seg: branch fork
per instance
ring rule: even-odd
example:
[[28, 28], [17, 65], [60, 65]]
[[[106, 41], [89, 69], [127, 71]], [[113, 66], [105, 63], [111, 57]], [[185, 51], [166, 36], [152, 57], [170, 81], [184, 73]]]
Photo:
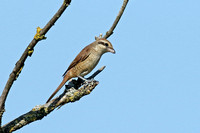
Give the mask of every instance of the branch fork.
[[[2, 119], [3, 114], [5, 110], [5, 103], [8, 94], [12, 85], [22, 71], [23, 67], [28, 56], [31, 56], [34, 51], [34, 48], [39, 41], [47, 38], [44, 36], [60, 17], [65, 10], [70, 4], [72, 0], [64, 0], [63, 4], [52, 18], [45, 26], [42, 30], [40, 27], [37, 27], [37, 31], [33, 39], [25, 50], [24, 52], [20, 58], [15, 65], [14, 69], [11, 73], [0, 98], [0, 133], [5, 132], [12, 132], [23, 127], [24, 126], [30, 123], [41, 119], [45, 116], [47, 115], [56, 108], [58, 108], [58, 109], [65, 104], [69, 103], [70, 102], [74, 102], [78, 100], [82, 97], [91, 93], [92, 90], [97, 86], [99, 82], [94, 80], [88, 83], [84, 83], [80, 79], [76, 80], [72, 80], [66, 87], [65, 91], [58, 97], [54, 99], [43, 105], [39, 105], [35, 106], [32, 110], [25, 114], [19, 117], [5, 125], [1, 127]], [[109, 30], [108, 30], [104, 36], [103, 36], [102, 32], [99, 36], [100, 37], [95, 37], [95, 41], [96, 40], [103, 38], [107, 39], [108, 37], [112, 35], [114, 30], [120, 19], [124, 11], [129, 0], [124, 0], [123, 4], [113, 24]], [[92, 79], [102, 71], [105, 67], [105, 66], [98, 70], [91, 76], [87, 79]]]
[[[8, 123], [2, 127], [2, 131], [5, 132], [12, 132], [21, 128], [26, 125], [35, 121], [40, 120], [57, 108], [59, 109], [60, 108], [65, 104], [72, 102], [78, 101], [80, 99], [84, 96], [90, 94], [93, 90], [99, 83], [99, 82], [94, 80], [88, 83], [83, 83], [83, 81], [79, 79], [75, 80], [72, 80], [67, 86], [66, 84], [66, 88], [62, 94], [54, 99], [43, 105], [39, 105], [35, 106], [32, 110], [20, 116], [14, 120]], [[106, 67], [104, 66], [98, 70], [91, 76], [89, 76], [93, 78], [97, 75]], [[77, 87], [79, 88], [76, 88]]]

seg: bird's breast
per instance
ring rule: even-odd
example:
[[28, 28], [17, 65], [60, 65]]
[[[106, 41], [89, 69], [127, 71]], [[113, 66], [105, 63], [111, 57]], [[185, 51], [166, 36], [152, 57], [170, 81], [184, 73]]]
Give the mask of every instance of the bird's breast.
[[80, 72], [80, 76], [84, 76], [91, 72], [96, 66], [98, 63], [101, 57], [102, 56], [96, 55], [91, 53], [87, 59], [82, 62], [78, 65], [79, 68], [78, 69], [82, 70]]

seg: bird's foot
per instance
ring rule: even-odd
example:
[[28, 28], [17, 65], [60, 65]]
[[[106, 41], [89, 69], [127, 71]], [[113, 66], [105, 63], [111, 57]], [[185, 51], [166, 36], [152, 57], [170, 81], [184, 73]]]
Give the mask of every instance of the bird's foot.
[[90, 79], [87, 79], [81, 76], [78, 76], [78, 77], [85, 82], [82, 82], [88, 84], [94, 81], [94, 78]]
[[90, 79], [88, 79], [85, 81], [87, 84], [93, 82], [94, 80], [94, 78]]

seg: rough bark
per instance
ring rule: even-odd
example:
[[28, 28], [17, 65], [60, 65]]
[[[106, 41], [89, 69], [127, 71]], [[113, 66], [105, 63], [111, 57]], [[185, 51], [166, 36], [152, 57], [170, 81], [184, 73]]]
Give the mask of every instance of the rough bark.
[[[40, 120], [46, 116], [54, 110], [54, 109], [59, 108], [63, 105], [70, 102], [74, 102], [77, 101], [84, 96], [90, 94], [94, 88], [98, 85], [98, 81], [93, 80], [92, 82], [84, 84], [83, 86], [78, 89], [71, 86], [67, 86], [65, 92], [64, 92], [58, 97], [43, 105], [38, 105], [28, 112], [24, 114], [12, 121], [1, 127], [4, 133], [9, 133], [17, 130], [35, 121]], [[72, 81], [77, 83], [76, 86], [79, 86], [81, 83], [82, 82]], [[73, 85], [75, 85], [74, 82]]]
[[65, 10], [69, 5], [71, 2], [71, 0], [64, 0], [63, 4], [62, 5], [56, 13], [52, 18], [46, 25], [43, 29], [37, 28], [37, 32], [33, 39], [25, 50], [21, 57], [20, 58], [15, 65], [15, 66], [9, 77], [9, 78], [5, 86], [1, 96], [0, 99], [0, 132], [2, 132], [1, 128], [2, 118], [5, 108], [5, 102], [9, 92], [14, 82], [18, 77], [22, 70], [25, 62], [28, 56], [31, 56], [33, 52], [34, 48], [39, 41], [45, 39], [46, 39], [45, 35], [49, 30], [55, 23], [60, 17]]
[[[25, 114], [8, 123], [2, 127], [1, 126], [2, 117], [5, 109], [5, 103], [6, 99], [11, 87], [14, 82], [18, 77], [22, 70], [25, 62], [28, 56], [31, 56], [37, 43], [41, 40], [46, 39], [45, 35], [54, 24], [60, 17], [65, 10], [69, 5], [71, 2], [71, 0], [64, 0], [63, 4], [57, 12], [52, 18], [46, 25], [42, 30], [39, 26], [37, 29], [37, 32], [33, 39], [25, 50], [21, 57], [20, 58], [15, 65], [14, 69], [11, 73], [7, 82], [0, 98], [0, 133], [4, 132], [2, 133], [12, 132], [19, 129], [28, 124], [37, 120], [39, 120], [53, 111], [54, 109], [59, 108], [65, 104], [70, 102], [74, 102], [78, 100], [82, 97], [89, 94], [98, 84], [100, 82], [93, 80], [92, 82], [83, 84], [83, 80], [82, 82], [81, 79], [76, 80], [72, 80], [66, 87], [65, 91], [58, 97], [43, 105], [39, 105], [34, 107], [32, 110]], [[101, 33], [99, 37], [95, 37], [95, 39], [102, 38], [106, 38], [106, 39], [112, 35], [114, 30], [116, 27], [125, 9], [128, 2], [128, 0], [124, 0], [123, 4], [113, 24], [103, 37]], [[105, 66], [98, 70], [91, 76], [88, 78], [91, 79], [93, 78], [97, 75], [105, 68]]]

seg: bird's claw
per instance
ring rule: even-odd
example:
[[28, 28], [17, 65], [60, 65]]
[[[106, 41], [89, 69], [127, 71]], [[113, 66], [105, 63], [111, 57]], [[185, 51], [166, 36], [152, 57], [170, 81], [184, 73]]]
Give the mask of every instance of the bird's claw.
[[83, 82], [87, 84], [88, 84], [94, 81], [94, 78], [90, 79], [87, 79]]

